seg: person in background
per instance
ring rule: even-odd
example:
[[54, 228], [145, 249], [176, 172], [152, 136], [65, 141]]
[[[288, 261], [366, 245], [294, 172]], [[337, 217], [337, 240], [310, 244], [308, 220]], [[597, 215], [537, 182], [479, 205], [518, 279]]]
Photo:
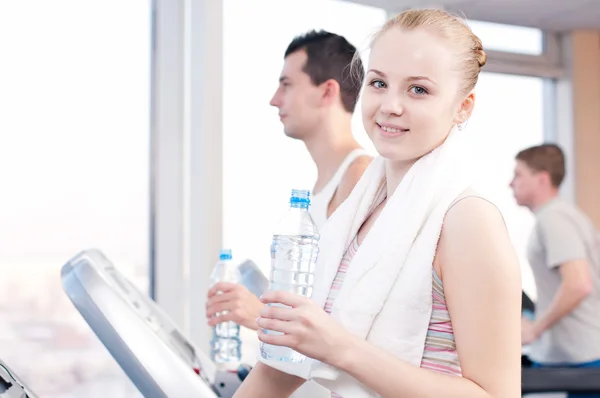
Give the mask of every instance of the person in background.
[[[552, 144], [544, 144], [525, 149], [517, 154], [514, 176], [510, 186], [519, 205], [526, 207], [534, 213], [536, 221], [528, 246], [528, 258], [534, 277], [537, 289], [534, 321], [524, 318], [522, 322], [522, 345], [531, 345], [529, 356], [536, 366], [600, 367], [600, 249], [597, 232], [592, 222], [581, 210], [559, 196], [559, 188], [565, 176], [565, 161], [563, 152], [559, 146]], [[600, 397], [600, 395], [572, 395], [568, 397]]]
[[[351, 120], [359, 97], [360, 85], [364, 71], [357, 49], [342, 36], [324, 31], [310, 31], [293, 39], [284, 54], [284, 64], [279, 80], [279, 85], [269, 104], [279, 109], [279, 114], [286, 136], [303, 141], [316, 165], [318, 174], [313, 190], [309, 211], [318, 229], [322, 226], [328, 218], [349, 195], [371, 161], [370, 157], [354, 138], [351, 127]], [[258, 330], [256, 320], [264, 304], [241, 284], [219, 283], [209, 290], [206, 311], [209, 327], [230, 320], [252, 330]], [[316, 398], [325, 391], [314, 384], [310, 389], [307, 382], [307, 387], [299, 389], [295, 396], [305, 398]], [[224, 315], [212, 317], [223, 311], [228, 311]], [[351, 72], [350, 65], [356, 57], [355, 63]]]

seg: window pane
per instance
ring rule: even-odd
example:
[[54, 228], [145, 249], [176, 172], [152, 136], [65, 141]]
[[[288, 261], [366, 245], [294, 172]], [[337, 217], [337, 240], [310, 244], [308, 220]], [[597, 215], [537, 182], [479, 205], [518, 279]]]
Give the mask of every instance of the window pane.
[[479, 21], [467, 21], [476, 35], [477, 34], [484, 44], [484, 49], [535, 55], [542, 55], [544, 50], [543, 39], [543, 34], [541, 30], [534, 28], [501, 24]]
[[0, 207], [0, 355], [39, 396], [46, 398], [140, 397], [135, 388], [99, 341], [63, 292], [60, 279], [60, 268], [71, 257], [86, 248], [98, 247], [143, 291], [147, 291], [149, 134], [150, 3], [136, 1], [21, 0], [0, 3], [0, 39], [1, 52], [10, 62], [0, 62], [0, 106], [3, 110], [0, 120], [0, 177], [3, 190]]
[[532, 298], [536, 297], [533, 279], [526, 257], [526, 244], [533, 227], [534, 219], [528, 209], [517, 206], [509, 185], [514, 170], [514, 157], [520, 150], [530, 146], [541, 144], [544, 140], [543, 123], [543, 79], [539, 78], [498, 74], [484, 73], [480, 77], [476, 91], [477, 101], [473, 115], [466, 125], [466, 131], [472, 132], [478, 147], [482, 149], [477, 155], [483, 168], [482, 180], [478, 190], [487, 195], [499, 206], [505, 218], [510, 235], [521, 260], [523, 272], [523, 285], [525, 290]]

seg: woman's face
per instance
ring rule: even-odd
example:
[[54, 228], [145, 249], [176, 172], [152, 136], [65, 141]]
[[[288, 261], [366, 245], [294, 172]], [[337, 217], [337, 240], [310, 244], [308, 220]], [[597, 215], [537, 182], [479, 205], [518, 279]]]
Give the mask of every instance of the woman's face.
[[362, 114], [364, 126], [376, 149], [382, 157], [395, 162], [413, 162], [434, 149], [443, 142], [454, 125], [465, 120], [470, 114], [474, 99], [473, 93], [466, 97], [461, 92], [461, 76], [460, 65], [448, 42], [425, 29], [405, 30], [392, 27], [379, 36], [372, 47], [362, 95]]

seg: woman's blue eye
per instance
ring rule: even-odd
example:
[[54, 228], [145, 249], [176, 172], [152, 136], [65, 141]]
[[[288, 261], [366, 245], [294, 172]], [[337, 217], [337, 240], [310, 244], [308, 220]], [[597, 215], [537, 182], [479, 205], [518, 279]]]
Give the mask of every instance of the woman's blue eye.
[[385, 83], [380, 80], [375, 80], [371, 82], [371, 85], [376, 88], [385, 88]]
[[424, 95], [428, 93], [426, 89], [422, 87], [418, 86], [415, 86], [410, 89], [416, 94], [419, 95]]

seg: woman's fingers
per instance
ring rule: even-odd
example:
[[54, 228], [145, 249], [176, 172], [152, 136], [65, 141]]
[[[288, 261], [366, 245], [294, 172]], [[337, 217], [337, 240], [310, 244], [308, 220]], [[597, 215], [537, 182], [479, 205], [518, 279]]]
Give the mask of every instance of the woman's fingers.
[[266, 332], [259, 328], [258, 335], [259, 340], [265, 343], [278, 346], [290, 347], [292, 348], [297, 346], [298, 340], [296, 336], [288, 334], [274, 334]]
[[266, 304], [271, 304], [276, 303], [281, 304], [292, 307], [297, 307], [301, 305], [306, 304], [311, 300], [301, 295], [293, 293], [282, 291], [269, 291], [261, 296], [261, 301]]
[[296, 311], [293, 308], [276, 304], [270, 304], [263, 307], [260, 312], [260, 316], [264, 318], [268, 318], [280, 320], [285, 321], [291, 321], [297, 319]]
[[266, 330], [288, 334], [293, 332], [298, 329], [298, 326], [292, 322], [275, 319], [259, 317], [257, 321], [259, 328]]

